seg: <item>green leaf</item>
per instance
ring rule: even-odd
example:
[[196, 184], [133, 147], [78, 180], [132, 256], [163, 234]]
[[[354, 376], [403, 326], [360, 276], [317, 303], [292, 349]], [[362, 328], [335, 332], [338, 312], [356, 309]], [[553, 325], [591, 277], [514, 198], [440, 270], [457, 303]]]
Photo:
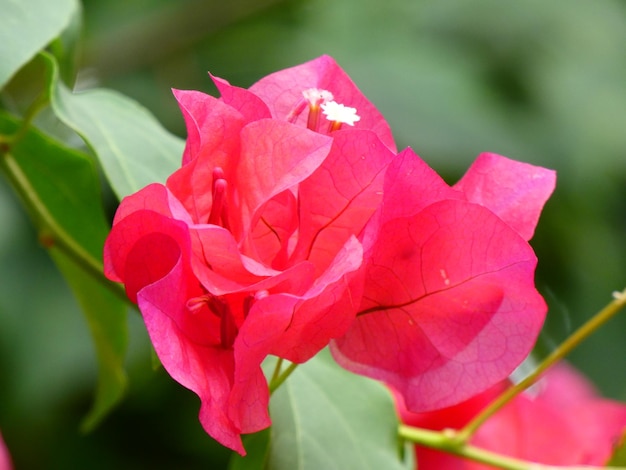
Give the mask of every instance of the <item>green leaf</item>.
[[2, 20], [2, 27], [0, 27], [0, 89], [4, 86], [16, 72], [36, 54], [61, 33], [69, 23], [78, 6], [76, 0], [0, 0], [0, 9]]
[[626, 468], [626, 431], [624, 431], [619, 442], [618, 442], [610, 459], [605, 466], [614, 467], [622, 467]]
[[347, 372], [335, 364], [327, 351], [323, 351], [314, 358], [297, 368], [282, 386], [272, 396], [270, 408], [273, 423], [271, 429], [271, 444], [268, 465], [271, 470], [346, 469], [372, 470], [385, 469], [390, 470], [411, 468], [412, 462], [402, 462], [400, 456], [400, 445], [397, 435], [398, 421], [391, 395], [380, 383]]
[[[104, 278], [100, 260], [104, 241], [109, 229], [101, 204], [98, 177], [93, 163], [88, 156], [63, 146], [49, 137], [31, 128], [15, 144], [8, 140], [9, 145], [2, 157], [2, 166], [22, 198], [35, 224], [39, 230], [42, 243], [49, 248], [52, 257], [76, 295], [83, 309], [94, 340], [99, 366], [99, 384], [94, 405], [83, 425], [84, 429], [90, 429], [101, 419], [122, 396], [126, 382], [123, 366], [127, 340], [126, 310], [128, 304], [111, 288], [112, 284]], [[15, 135], [21, 123], [7, 114], [0, 113], [0, 134], [7, 136]], [[73, 258], [61, 250], [60, 231], [66, 245], [76, 246]], [[88, 273], [85, 266], [92, 268]]]
[[228, 470], [265, 470], [266, 468], [270, 441], [270, 428], [250, 435], [243, 436], [243, 442], [247, 455], [243, 457], [237, 453], [233, 453], [229, 463]]
[[78, 133], [96, 154], [115, 193], [120, 199], [153, 182], [165, 182], [168, 176], [179, 167], [185, 142], [167, 132], [149, 112], [134, 101], [114, 91], [102, 89], [96, 89], [81, 93], [71, 93], [58, 78], [58, 68], [53, 58], [45, 53], [41, 55], [48, 61], [51, 70], [50, 89], [52, 108], [59, 119]]
[[81, 41], [84, 32], [83, 23], [82, 7], [79, 6], [74, 12], [67, 27], [60, 35], [52, 41], [48, 49], [54, 56], [59, 64], [60, 74], [63, 81], [67, 86], [72, 87], [76, 80], [78, 69], [77, 58], [78, 60]]
[[126, 321], [127, 309], [125, 303], [90, 276], [86, 276], [83, 270], [61, 251], [53, 248], [49, 251], [55, 263], [72, 289], [85, 315], [95, 346], [98, 364], [98, 383], [95, 399], [91, 409], [83, 421], [81, 427], [84, 432], [92, 430], [110, 411], [123, 397], [127, 383], [127, 378], [124, 370], [123, 363], [127, 346], [127, 328]]

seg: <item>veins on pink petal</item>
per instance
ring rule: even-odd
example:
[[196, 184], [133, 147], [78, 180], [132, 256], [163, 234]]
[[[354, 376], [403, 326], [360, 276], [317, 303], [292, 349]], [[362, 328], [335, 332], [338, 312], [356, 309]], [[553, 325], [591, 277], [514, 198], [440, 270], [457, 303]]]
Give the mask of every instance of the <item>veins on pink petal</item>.
[[[373, 175], [373, 176], [355, 195], [350, 198], [342, 209], [317, 230], [311, 241], [309, 245], [305, 259], [309, 259], [310, 256], [316, 241], [323, 231], [333, 224], [337, 220], [344, 214], [355, 200], [361, 195], [372, 185], [374, 180], [379, 176], [381, 172], [386, 169], [381, 169]], [[298, 210], [300, 209], [300, 205], [298, 205]]]
[[[402, 303], [386, 305], [379, 305], [357, 312], [357, 317], [363, 315], [391, 309], [401, 309], [420, 301], [432, 295], [438, 294], [442, 292], [445, 292], [463, 284], [478, 279], [483, 276], [497, 273], [504, 270], [512, 268], [512, 267], [526, 263], [529, 260], [521, 260], [492, 271], [486, 271], [474, 276], [472, 276], [456, 284], [451, 284], [443, 288], [426, 293], [416, 299], [412, 299]], [[373, 301], [375, 299], [369, 299]]]

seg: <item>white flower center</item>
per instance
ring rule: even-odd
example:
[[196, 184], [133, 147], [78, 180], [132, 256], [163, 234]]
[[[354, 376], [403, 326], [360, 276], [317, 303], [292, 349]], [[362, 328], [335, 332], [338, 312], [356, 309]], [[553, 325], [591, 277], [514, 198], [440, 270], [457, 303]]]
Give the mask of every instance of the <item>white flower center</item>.
[[340, 123], [344, 123], [354, 127], [354, 123], [360, 120], [360, 116], [356, 114], [356, 108], [348, 107], [334, 101], [329, 101], [321, 104], [321, 106], [323, 113], [329, 121]]
[[[288, 122], [295, 123], [304, 110], [308, 108], [308, 115], [306, 121], [306, 127], [311, 130], [328, 134], [340, 129], [344, 123], [354, 127], [354, 123], [360, 120], [360, 116], [356, 114], [355, 108], [345, 106], [336, 102], [332, 93], [327, 90], [315, 88], [310, 88], [302, 91], [302, 98], [291, 111], [287, 114], [286, 119]], [[320, 130], [320, 121], [319, 123], [320, 111], [324, 114], [327, 120], [330, 121], [326, 130]]]

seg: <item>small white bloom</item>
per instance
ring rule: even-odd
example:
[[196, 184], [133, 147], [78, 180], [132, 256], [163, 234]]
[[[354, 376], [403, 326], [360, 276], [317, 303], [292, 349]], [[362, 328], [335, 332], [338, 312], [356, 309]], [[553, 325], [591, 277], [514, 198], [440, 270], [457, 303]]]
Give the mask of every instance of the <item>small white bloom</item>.
[[360, 116], [356, 115], [356, 108], [347, 107], [334, 101], [330, 101], [322, 104], [320, 104], [324, 114], [328, 120], [336, 122], [344, 123], [354, 127], [354, 123], [360, 120]]
[[330, 101], [332, 101], [334, 98], [331, 92], [326, 90], [314, 88], [309, 88], [311, 89], [303, 90], [302, 94], [305, 100], [312, 104], [318, 104]]

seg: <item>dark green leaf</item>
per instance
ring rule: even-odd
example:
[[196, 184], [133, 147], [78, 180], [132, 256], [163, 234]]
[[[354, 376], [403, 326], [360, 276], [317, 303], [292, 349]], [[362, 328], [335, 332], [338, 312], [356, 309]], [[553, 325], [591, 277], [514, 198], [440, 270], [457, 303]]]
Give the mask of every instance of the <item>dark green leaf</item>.
[[61, 251], [53, 248], [50, 252], [54, 261], [73, 291], [85, 315], [95, 346], [99, 368], [97, 390], [94, 403], [89, 413], [84, 419], [81, 427], [85, 431], [90, 431], [99, 423], [122, 398], [126, 387], [127, 380], [123, 365], [127, 344], [126, 306], [119, 298], [91, 277], [85, 275], [84, 271]]
[[4, 86], [16, 71], [63, 31], [69, 23], [78, 6], [76, 0], [58, 0], [54, 1], [44, 0], [0, 0], [0, 7], [2, 26], [0, 30], [0, 89]]
[[400, 446], [397, 436], [398, 420], [390, 393], [380, 384], [366, 378], [349, 373], [336, 365], [327, 351], [323, 351], [310, 361], [298, 367], [288, 379], [273, 395], [270, 406], [273, 424], [271, 430], [271, 446], [268, 465], [271, 470], [340, 469], [377, 469], [411, 469], [411, 462], [402, 462], [399, 453]]
[[147, 110], [134, 101], [114, 91], [102, 89], [96, 89], [81, 93], [72, 93], [58, 80], [58, 69], [52, 57], [43, 53], [52, 71], [50, 83], [51, 89], [52, 106], [57, 116], [67, 125], [76, 131], [95, 152], [114, 191], [120, 199], [153, 182], [164, 182], [169, 175], [179, 167], [183, 150], [184, 142], [166, 131]]
[[267, 463], [270, 440], [270, 429], [268, 429], [249, 435], [243, 437], [243, 441], [247, 454], [244, 458], [237, 453], [233, 453], [229, 465], [229, 470], [265, 470]]
[[[35, 130], [29, 129], [9, 150], [3, 157], [3, 162], [13, 161], [16, 168], [4, 167], [21, 195], [40, 233], [40, 237], [44, 245], [49, 247], [53, 258], [77, 297], [83, 309], [94, 339], [100, 369], [98, 390], [95, 404], [83, 425], [87, 429], [97, 423], [122, 396], [126, 382], [123, 366], [127, 340], [126, 303], [109, 287], [113, 285], [104, 279], [100, 262], [103, 244], [109, 229], [102, 207], [97, 174], [93, 163], [86, 155], [66, 147]], [[0, 114], [0, 134], [14, 135], [21, 123], [5, 114]], [[80, 255], [71, 257], [60, 249], [59, 234], [54, 231], [63, 231], [63, 236], [81, 251]], [[91, 272], [85, 273], [85, 264], [95, 267]]]

